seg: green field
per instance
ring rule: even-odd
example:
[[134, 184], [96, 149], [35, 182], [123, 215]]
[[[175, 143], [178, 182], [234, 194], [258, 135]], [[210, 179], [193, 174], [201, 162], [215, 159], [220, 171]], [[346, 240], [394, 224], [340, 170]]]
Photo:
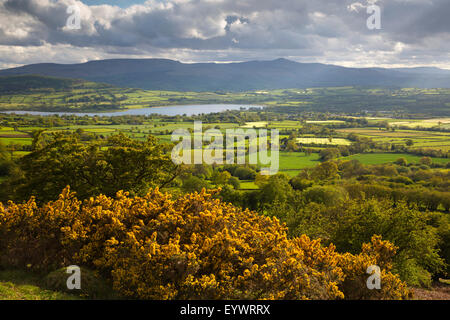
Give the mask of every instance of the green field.
[[258, 189], [258, 186], [253, 182], [255, 181], [246, 180], [244, 181], [240, 181], [240, 189], [243, 190], [254, 190]]
[[389, 124], [392, 126], [400, 127], [419, 128], [430, 128], [437, 127], [443, 129], [449, 129], [450, 127], [450, 118], [433, 118], [435, 119], [413, 120], [393, 120], [395, 119], [389, 120]]
[[297, 138], [295, 142], [306, 145], [314, 145], [312, 144], [320, 145], [350, 145], [351, 143], [349, 140], [340, 138], [330, 138], [332, 139], [326, 138]]
[[303, 168], [312, 167], [318, 164], [319, 156], [316, 152], [310, 155], [306, 155], [305, 153], [295, 152], [286, 152], [280, 151], [280, 169], [285, 171], [290, 170], [302, 169]]
[[[413, 148], [430, 148], [440, 150], [450, 150], [450, 132], [406, 130], [386, 131], [378, 128], [364, 127], [362, 128], [349, 128], [335, 130], [343, 137], [323, 138], [318, 138], [308, 135], [295, 139], [299, 143], [309, 145], [319, 144], [324, 145], [349, 145], [350, 141], [343, 138], [350, 133], [355, 133], [363, 137], [367, 137], [379, 142], [404, 144], [409, 139], [413, 141]], [[106, 137], [121, 132], [135, 139], [145, 140], [149, 134], [156, 134], [158, 139], [162, 142], [171, 142], [171, 133], [176, 129], [182, 128], [187, 129], [192, 127], [192, 123], [183, 121], [163, 122], [159, 119], [151, 119], [139, 125], [120, 124], [116, 125], [107, 125], [100, 122], [96, 125], [76, 125], [57, 127], [46, 129], [48, 133], [63, 131], [73, 131], [80, 129], [86, 132]], [[31, 135], [32, 131], [40, 129], [38, 126], [22, 127], [16, 130], [11, 126], [0, 126], [0, 141], [7, 146], [15, 145], [13, 152], [14, 158], [25, 155], [28, 151], [20, 151], [20, 146], [31, 145], [32, 141]], [[306, 155], [302, 153], [280, 151], [280, 166], [279, 170], [292, 176], [297, 174], [301, 169], [317, 165], [319, 157], [317, 153]], [[403, 156], [410, 163], [417, 163], [422, 157], [408, 154], [378, 153], [370, 153], [353, 155], [344, 159], [356, 159], [365, 164], [379, 164], [392, 162]], [[301, 128], [301, 124], [296, 121], [271, 121], [269, 127], [286, 128]], [[225, 129], [239, 127], [237, 123], [226, 122], [222, 123], [216, 122], [204, 124], [203, 129], [218, 127], [223, 133]], [[265, 126], [266, 122], [250, 122], [244, 127]], [[446, 163], [449, 159], [433, 159], [437, 163]], [[289, 136], [281, 136], [282, 139]]]
[[[297, 176], [302, 169], [307, 168], [313, 167], [320, 163], [319, 160], [319, 154], [315, 153], [308, 155], [304, 153], [294, 152], [286, 152], [282, 151], [278, 154], [280, 155], [279, 164], [280, 164], [279, 173], [283, 173], [291, 177]], [[254, 181], [240, 181], [240, 190], [253, 190], [258, 189]]]
[[354, 133], [360, 136], [370, 138], [377, 142], [395, 144], [405, 144], [407, 140], [412, 140], [413, 143], [412, 148], [423, 148], [440, 150], [445, 151], [450, 151], [450, 132], [432, 131], [406, 130], [400, 130], [390, 131], [378, 128], [366, 128], [358, 128], [338, 129], [337, 132], [344, 134]]
[[[367, 154], [358, 154], [347, 157], [339, 158], [342, 160], [357, 160], [362, 163], [370, 165], [373, 164], [383, 164], [395, 161], [400, 158], [404, 158], [410, 163], [418, 163], [422, 156], [417, 156], [408, 154], [394, 153], [369, 153]], [[433, 163], [446, 163], [450, 162], [450, 159], [446, 158], [433, 158]]]

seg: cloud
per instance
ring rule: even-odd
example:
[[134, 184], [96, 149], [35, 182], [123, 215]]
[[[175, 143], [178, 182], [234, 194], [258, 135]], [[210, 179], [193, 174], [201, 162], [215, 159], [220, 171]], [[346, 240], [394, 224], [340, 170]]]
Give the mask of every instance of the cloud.
[[[124, 8], [112, 5], [86, 5], [82, 1], [70, 0], [0, 0], [0, 67], [35, 62], [78, 62], [94, 58], [129, 57], [160, 57], [191, 61], [238, 61], [254, 59], [273, 59], [281, 56], [299, 61], [333, 63], [356, 66], [383, 65], [431, 64], [450, 67], [449, 61], [450, 43], [441, 39], [448, 39], [450, 34], [450, 2], [446, 0], [294, 0], [169, 0], [165, 1], [151, 0]], [[366, 26], [367, 14], [366, 7], [373, 4], [379, 5], [382, 10], [382, 30], [369, 30]], [[75, 4], [80, 10], [81, 30], [72, 30], [66, 27], [69, 16], [67, 7]]]

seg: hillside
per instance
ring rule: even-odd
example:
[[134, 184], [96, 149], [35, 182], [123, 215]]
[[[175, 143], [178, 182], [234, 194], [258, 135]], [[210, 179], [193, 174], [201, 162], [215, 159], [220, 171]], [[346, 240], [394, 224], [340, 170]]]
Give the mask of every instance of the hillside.
[[448, 88], [450, 84], [450, 71], [433, 68], [390, 69], [374, 68], [352, 68], [314, 63], [299, 63], [284, 59], [279, 59], [271, 61], [252, 61], [248, 62], [219, 64], [215, 63], [203, 63], [187, 64], [172, 60], [158, 59], [114, 59], [106, 60], [92, 61], [80, 64], [57, 64], [49, 63], [29, 65], [12, 69], [0, 70], [0, 76], [35, 74], [57, 77], [81, 79], [90, 81], [106, 83], [121, 87], [155, 90], [186, 91], [240, 91], [294, 88], [357, 86], [437, 88]]
[[274, 111], [293, 113], [301, 111], [332, 112], [359, 112], [363, 111], [406, 112], [417, 114], [427, 114], [442, 117], [448, 115], [449, 105], [450, 89], [408, 89], [345, 87], [329, 87], [304, 89], [262, 90], [239, 92], [197, 92], [148, 90], [116, 87], [112, 85], [75, 79], [69, 79], [32, 75], [16, 75], [5, 77], [0, 77], [0, 110], [8, 111], [19, 110], [23, 111], [78, 112], [118, 111], [128, 109], [176, 105], [217, 104], [242, 104], [263, 105], [269, 107]]
[[15, 75], [13, 76], [0, 76], [0, 110], [22, 110], [45, 111], [68, 111], [91, 110], [99, 110], [104, 109], [108, 110], [117, 109], [121, 106], [120, 102], [125, 98], [124, 94], [135, 91], [115, 87], [108, 84], [99, 83], [76, 79], [72, 79], [60, 78], [36, 75]]
[[65, 79], [39, 76], [35, 75], [20, 75], [18, 76], [0, 77], [0, 94], [23, 93], [24, 91], [41, 90], [49, 89], [54, 90], [71, 90], [82, 85], [87, 85], [86, 81], [71, 79]]
[[22, 93], [28, 91], [38, 91], [42, 90], [59, 91], [65, 91], [83, 89], [93, 89], [97, 90], [106, 89], [114, 89], [115, 87], [111, 85], [103, 83], [87, 81], [86, 80], [71, 78], [62, 78], [50, 76], [45, 76], [34, 74], [29, 75], [0, 76], [0, 93], [4, 94], [13, 93]]

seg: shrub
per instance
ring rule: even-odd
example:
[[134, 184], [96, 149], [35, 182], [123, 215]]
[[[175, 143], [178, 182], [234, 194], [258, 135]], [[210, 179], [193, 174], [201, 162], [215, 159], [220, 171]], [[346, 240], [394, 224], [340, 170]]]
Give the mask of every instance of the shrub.
[[310, 187], [314, 184], [313, 183], [311, 180], [303, 179], [302, 178], [297, 176], [298, 177], [293, 177], [289, 182], [293, 189], [295, 190], [299, 190], [301, 191]]
[[313, 202], [321, 204], [330, 205], [335, 205], [342, 201], [346, 199], [347, 193], [345, 189], [337, 187], [331, 186], [320, 186], [316, 185], [304, 190], [303, 195], [306, 202]]
[[207, 182], [204, 180], [198, 177], [194, 176], [188, 176], [183, 182], [183, 183], [182, 187], [183, 191], [188, 192], [201, 191], [202, 189], [207, 187]]
[[[170, 195], [154, 190], [143, 197], [131, 197], [125, 192], [118, 192], [115, 199], [102, 195], [80, 202], [67, 187], [57, 200], [38, 208], [33, 198], [25, 204], [8, 203], [7, 208], [0, 204], [0, 248], [3, 263], [23, 267], [31, 263], [36, 269], [49, 270], [55, 266], [82, 265], [98, 272], [112, 281], [115, 290], [126, 296], [145, 299], [342, 299], [347, 291], [346, 283], [350, 282], [363, 292], [362, 298], [408, 298], [408, 293], [404, 284], [387, 269], [382, 281], [386, 288], [380, 292], [368, 292], [364, 284], [355, 280], [367, 276], [364, 269], [369, 263], [389, 267], [382, 254], [393, 245], [378, 238], [358, 255], [337, 253], [333, 245], [323, 246], [319, 240], [312, 240], [304, 235], [292, 239], [288, 238], [285, 227], [275, 218], [266, 217], [247, 210], [242, 210], [213, 198], [211, 194], [204, 192], [185, 195], [173, 200]], [[48, 279], [58, 279], [58, 275], [53, 275]]]
[[277, 175], [270, 176], [267, 183], [260, 187], [259, 194], [259, 201], [262, 206], [272, 206], [276, 202], [283, 203], [287, 201], [293, 196], [293, 190], [289, 182], [289, 178], [285, 175], [279, 172]]
[[402, 157], [400, 158], [398, 158], [394, 163], [400, 166], [406, 166], [408, 163], [406, 159], [407, 158]]
[[256, 171], [248, 167], [241, 167], [243, 166], [239, 167], [235, 170], [233, 175], [241, 180], [254, 180], [256, 176]]
[[[343, 292], [347, 299], [355, 300], [370, 299], [399, 299], [412, 298], [412, 294], [404, 283], [395, 275], [391, 272], [392, 268], [392, 260], [398, 248], [394, 246], [388, 241], [383, 241], [380, 236], [372, 236], [371, 243], [363, 244], [361, 253], [355, 256], [348, 253], [339, 256], [339, 265], [341, 266], [346, 277], [341, 286]], [[381, 268], [380, 278], [381, 290], [369, 290], [367, 287], [367, 273], [363, 275], [368, 269], [368, 267], [375, 265]]]
[[425, 156], [426, 157], [422, 157], [419, 161], [419, 163], [425, 165], [430, 166], [432, 163], [433, 162], [431, 157]]
[[228, 184], [229, 184], [234, 187], [233, 188], [237, 190], [238, 189], [240, 189], [240, 183], [239, 179], [235, 178], [237, 177], [232, 177], [228, 180]]
[[[354, 200], [345, 200], [333, 205], [318, 205], [314, 203], [308, 205], [283, 220], [287, 222], [291, 234], [296, 235], [304, 233], [312, 237], [320, 237], [329, 243], [333, 243], [339, 252], [348, 252], [354, 254], [359, 254], [362, 245], [370, 240], [373, 235], [377, 234], [399, 247], [398, 253], [393, 259], [393, 270], [405, 281], [410, 285], [419, 286], [428, 286], [431, 282], [431, 275], [440, 272], [445, 266], [445, 262], [439, 255], [440, 238], [445, 235], [445, 229], [439, 230], [430, 223], [432, 218], [429, 214], [410, 207], [402, 201], [393, 202], [392, 200], [368, 199], [363, 198]], [[435, 224], [444, 225], [441, 221]]]
[[48, 271], [72, 264], [72, 256], [76, 248], [71, 248], [62, 244], [64, 233], [61, 228], [73, 225], [76, 221], [79, 211], [81, 203], [75, 198], [70, 196], [70, 192], [67, 188], [59, 197], [58, 201], [48, 203], [39, 208], [33, 196], [28, 202], [21, 204], [16, 204], [10, 201], [5, 208], [0, 202], [0, 265], [16, 268], [23, 268], [27, 267], [33, 270], [41, 270]]

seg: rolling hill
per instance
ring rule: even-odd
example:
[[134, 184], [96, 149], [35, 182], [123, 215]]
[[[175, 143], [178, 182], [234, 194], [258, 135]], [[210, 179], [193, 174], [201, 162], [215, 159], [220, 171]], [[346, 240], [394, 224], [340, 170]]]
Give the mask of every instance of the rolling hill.
[[359, 86], [383, 87], [450, 88], [450, 71], [434, 68], [409, 68], [393, 69], [371, 68], [352, 68], [314, 63], [300, 63], [284, 59], [279, 59], [271, 61], [254, 61], [238, 63], [203, 63], [187, 64], [172, 60], [158, 59], [112, 59], [94, 61], [78, 64], [58, 64], [48, 63], [28, 65], [16, 68], [0, 70], [0, 76], [23, 75], [28, 75], [32, 74], [65, 78], [72, 78], [105, 83], [120, 87], [156, 90], [189, 91], [250, 91], [248, 90], [324, 87]]
[[14, 76], [0, 76], [0, 94], [19, 94], [28, 93], [32, 91], [66, 91], [89, 87], [98, 89], [103, 88], [112, 88], [111, 85], [96, 83], [75, 79], [59, 78], [35, 75], [18, 75]]
[[0, 111], [41, 111], [54, 112], [63, 111], [67, 112], [118, 111], [128, 109], [177, 105], [214, 104], [224, 104], [263, 105], [280, 112], [318, 111], [325, 112], [361, 112], [365, 111], [408, 112], [416, 114], [426, 113], [442, 117], [448, 115], [450, 96], [450, 89], [388, 88], [367, 88], [359, 86], [309, 88], [305, 89], [294, 89], [259, 90], [240, 92], [196, 92], [156, 90], [149, 90], [134, 88], [124, 88], [98, 82], [76, 79], [60, 78], [36, 75], [13, 75], [11, 76], [0, 76]]

